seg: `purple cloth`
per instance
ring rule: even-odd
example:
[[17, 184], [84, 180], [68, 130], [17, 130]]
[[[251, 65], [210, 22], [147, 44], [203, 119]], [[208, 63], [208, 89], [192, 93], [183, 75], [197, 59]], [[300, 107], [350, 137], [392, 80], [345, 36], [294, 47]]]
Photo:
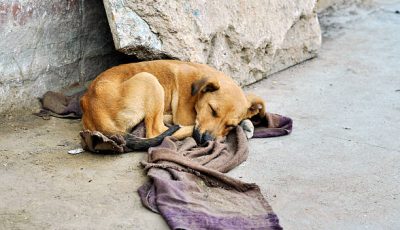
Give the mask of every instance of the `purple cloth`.
[[182, 141], [178, 141], [171, 137], [167, 137], [160, 146], [149, 149], [148, 162], [142, 162], [151, 180], [138, 189], [143, 205], [151, 210], [162, 215], [171, 229], [228, 229], [233, 230], [238, 229], [281, 229], [278, 218], [261, 193], [259, 188], [256, 184], [248, 183], [229, 177], [224, 173], [229, 171], [247, 159], [248, 153], [248, 146], [246, 137], [240, 125], [235, 132], [231, 132], [227, 138], [209, 142], [207, 146], [201, 147], [197, 146], [193, 138], [188, 138]]
[[66, 96], [65, 94], [51, 91], [47, 91], [39, 100], [42, 106], [41, 110], [37, 113], [33, 114], [48, 120], [52, 116], [56, 117], [63, 118], [77, 119], [82, 117], [82, 110], [80, 106], [80, 99], [85, 91], [80, 91], [70, 96]]
[[292, 123], [293, 123], [292, 119], [281, 115], [271, 113], [267, 113], [265, 114], [267, 115], [262, 118], [261, 119], [258, 115], [250, 119], [255, 127], [253, 138], [261, 138], [276, 137], [290, 134], [292, 130]]

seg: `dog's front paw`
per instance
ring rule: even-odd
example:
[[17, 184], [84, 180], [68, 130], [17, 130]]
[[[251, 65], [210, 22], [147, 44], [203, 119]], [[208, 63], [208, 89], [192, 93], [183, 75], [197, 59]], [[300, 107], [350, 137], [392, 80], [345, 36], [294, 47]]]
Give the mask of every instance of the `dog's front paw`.
[[240, 124], [240, 125], [243, 129], [247, 138], [248, 139], [252, 138], [252, 137], [254, 133], [254, 126], [252, 122], [248, 119], [243, 120]]

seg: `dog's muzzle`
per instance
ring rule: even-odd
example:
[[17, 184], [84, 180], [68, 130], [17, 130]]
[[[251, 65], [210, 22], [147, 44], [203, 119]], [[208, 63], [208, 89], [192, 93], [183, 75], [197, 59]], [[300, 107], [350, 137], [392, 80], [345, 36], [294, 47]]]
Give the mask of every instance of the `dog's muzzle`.
[[211, 141], [215, 139], [207, 130], [205, 133], [201, 134], [199, 130], [195, 126], [193, 133], [193, 137], [197, 143], [197, 144], [201, 145], [209, 141]]

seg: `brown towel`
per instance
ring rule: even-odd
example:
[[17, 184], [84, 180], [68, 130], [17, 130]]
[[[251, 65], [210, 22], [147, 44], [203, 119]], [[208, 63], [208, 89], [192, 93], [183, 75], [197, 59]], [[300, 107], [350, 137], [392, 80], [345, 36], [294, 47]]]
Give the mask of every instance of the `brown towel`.
[[[84, 149], [92, 152], [112, 154], [114, 153], [117, 154], [131, 152], [132, 150], [125, 146], [125, 141], [123, 141], [124, 137], [120, 135], [115, 135], [111, 137], [108, 137], [96, 131], [94, 132], [86, 130], [81, 132], [80, 131], [81, 139], [81, 144]], [[290, 118], [276, 114], [266, 113], [266, 115], [261, 118], [257, 117], [251, 119], [255, 127], [254, 134], [253, 138], [263, 138], [276, 137], [290, 134], [292, 130], [292, 121]], [[145, 129], [144, 122], [142, 122], [134, 128], [130, 135], [132, 135], [140, 138], [145, 136]], [[247, 145], [247, 141], [242, 145]]]
[[[223, 174], [234, 168], [247, 159], [248, 153], [248, 142], [242, 127], [238, 126], [235, 131], [231, 132], [226, 138], [209, 142], [204, 146], [198, 146], [192, 137], [179, 142], [172, 137], [166, 137], [161, 145], [149, 149], [148, 161], [142, 162], [151, 180], [142, 186], [138, 191], [144, 206], [155, 212], [159, 213], [164, 217], [171, 229], [281, 229], [278, 218], [262, 195], [259, 188], [256, 184], [249, 184]], [[119, 153], [131, 151], [126, 147], [122, 136], [107, 137], [98, 132], [82, 131], [81, 135], [83, 148], [95, 152]], [[255, 137], [272, 137], [290, 134], [292, 129], [292, 119], [275, 114], [267, 114], [262, 118], [258, 117], [252, 119], [255, 126]], [[142, 123], [134, 128], [134, 134], [140, 138], [144, 135], [144, 124]]]
[[52, 116], [61, 118], [76, 119], [81, 118], [82, 114], [82, 111], [80, 107], [80, 99], [86, 91], [87, 87], [91, 82], [90, 81], [83, 84], [75, 83], [67, 87], [60, 92], [56, 92], [50, 91], [46, 92], [39, 100], [41, 104], [41, 110], [37, 113], [33, 114], [48, 120]]
[[182, 141], [178, 141], [171, 137], [165, 138], [160, 146], [149, 149], [148, 161], [142, 163], [152, 180], [141, 187], [138, 191], [144, 206], [155, 212], [159, 213], [164, 217], [171, 229], [281, 229], [278, 219], [261, 193], [259, 187], [255, 184], [246, 183], [228, 176], [224, 174], [246, 160], [248, 153], [247, 139], [240, 125], [235, 132], [231, 132], [226, 139], [222, 139], [210, 142], [205, 147], [198, 147], [193, 138], [188, 138]]

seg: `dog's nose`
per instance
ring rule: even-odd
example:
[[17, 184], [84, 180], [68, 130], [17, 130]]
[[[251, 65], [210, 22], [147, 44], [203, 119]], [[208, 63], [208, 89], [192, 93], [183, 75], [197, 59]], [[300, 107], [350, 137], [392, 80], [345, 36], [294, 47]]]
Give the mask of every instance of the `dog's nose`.
[[215, 140], [214, 139], [214, 138], [207, 130], [205, 133], [201, 134], [199, 130], [200, 129], [195, 128], [193, 132], [193, 137], [198, 144], [201, 145], [209, 141]]
[[214, 139], [212, 135], [207, 131], [202, 135], [202, 144], [208, 141], [212, 141]]
[[196, 126], [193, 131], [193, 138], [195, 139], [196, 143], [201, 144], [201, 141], [202, 137], [201, 139], [202, 136], [200, 132], [197, 128]]

